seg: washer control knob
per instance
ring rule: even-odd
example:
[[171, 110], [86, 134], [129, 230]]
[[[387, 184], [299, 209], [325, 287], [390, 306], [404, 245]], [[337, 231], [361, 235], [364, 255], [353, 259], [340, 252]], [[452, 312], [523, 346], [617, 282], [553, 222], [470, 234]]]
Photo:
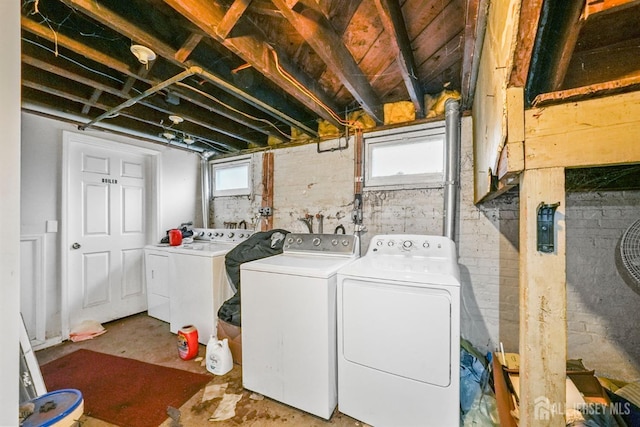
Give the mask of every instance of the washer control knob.
[[[208, 232], [208, 236], [210, 237], [214, 234], [212, 232]], [[216, 235], [217, 237], [217, 232]]]
[[332, 245], [335, 246], [338, 244], [338, 240], [336, 239], [332, 239], [331, 242]]
[[379, 239], [376, 243], [377, 246], [382, 246], [383, 244], [384, 243], [380, 240]]
[[321, 239], [317, 237], [315, 238], [314, 238], [312, 242], [314, 246], [319, 246], [321, 242]]
[[291, 244], [295, 241], [294, 240], [292, 237], [289, 237], [287, 240], [288, 243]]
[[413, 245], [413, 243], [409, 240], [405, 240], [402, 245], [404, 249], [410, 249]]
[[348, 246], [349, 244], [349, 240], [345, 239], [342, 240], [342, 245], [344, 246]]
[[303, 238], [297, 238], [296, 241], [297, 244], [301, 244], [303, 240], [301, 239]]
[[424, 242], [423, 245], [424, 248], [429, 248], [430, 244], [429, 246], [429, 242]]
[[229, 238], [233, 238], [234, 237], [234, 233], [232, 232], [231, 231], [228, 235]]
[[394, 241], [390, 240], [388, 243], [388, 246], [393, 247], [394, 245]]

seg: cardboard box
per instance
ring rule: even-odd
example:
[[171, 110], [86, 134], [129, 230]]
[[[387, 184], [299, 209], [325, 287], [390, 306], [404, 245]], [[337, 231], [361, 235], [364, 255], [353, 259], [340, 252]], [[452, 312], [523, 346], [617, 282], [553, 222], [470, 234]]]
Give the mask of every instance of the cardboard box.
[[227, 339], [234, 363], [241, 365], [242, 363], [242, 344], [241, 327], [236, 326], [219, 319], [217, 320], [217, 336], [219, 340]]

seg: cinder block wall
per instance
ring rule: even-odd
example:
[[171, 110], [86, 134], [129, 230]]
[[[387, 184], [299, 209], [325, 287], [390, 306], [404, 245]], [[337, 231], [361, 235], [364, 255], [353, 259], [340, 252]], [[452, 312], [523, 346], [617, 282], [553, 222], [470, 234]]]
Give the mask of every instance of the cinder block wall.
[[[625, 285], [615, 269], [613, 250], [624, 229], [639, 216], [640, 192], [567, 194], [567, 274], [569, 345], [569, 357], [582, 358], [588, 367], [615, 378], [624, 379], [640, 379], [640, 335], [636, 327], [640, 320], [640, 297]], [[482, 351], [495, 351], [501, 341], [506, 351], [518, 352], [519, 304], [518, 268], [519, 208], [517, 188], [495, 200], [477, 206], [473, 203], [474, 173], [486, 176], [486, 171], [473, 171], [472, 119], [465, 116], [462, 121], [460, 190], [456, 226], [456, 235], [462, 284], [461, 334]], [[350, 217], [353, 206], [353, 143], [344, 151], [317, 153], [316, 144], [274, 150], [274, 226], [294, 232], [307, 232], [307, 228], [298, 218], [319, 213], [325, 214], [324, 231], [330, 233], [341, 223], [348, 233], [354, 233]], [[363, 254], [374, 235], [388, 233], [443, 234], [443, 190], [432, 189], [365, 192], [363, 204], [366, 232], [362, 234]], [[216, 225], [221, 227], [223, 218], [252, 218], [261, 203], [261, 163], [254, 170], [255, 195], [251, 198], [222, 198], [212, 203]], [[255, 153], [256, 159], [261, 162], [261, 153]], [[314, 218], [314, 232], [319, 222]]]
[[569, 193], [567, 197], [566, 217], [567, 237], [567, 284], [568, 353], [570, 358], [581, 358], [588, 368], [596, 369], [598, 374], [620, 379], [640, 380], [640, 296], [622, 278], [616, 266], [615, 254], [622, 235], [631, 224], [640, 218], [640, 191]]

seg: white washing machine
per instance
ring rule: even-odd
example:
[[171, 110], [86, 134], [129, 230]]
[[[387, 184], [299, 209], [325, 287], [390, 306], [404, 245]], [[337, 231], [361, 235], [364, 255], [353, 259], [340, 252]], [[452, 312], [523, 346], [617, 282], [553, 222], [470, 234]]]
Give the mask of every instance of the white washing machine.
[[[178, 246], [156, 245], [147, 246], [147, 255], [167, 254], [166, 259], [160, 257], [162, 263], [157, 263], [153, 266], [157, 272], [147, 269], [147, 285], [159, 279], [158, 275], [166, 275], [168, 294], [167, 302], [169, 327], [172, 333], [177, 333], [183, 326], [194, 325], [198, 332], [198, 341], [206, 345], [210, 336], [216, 333], [217, 312], [222, 303], [234, 295], [235, 291], [231, 287], [225, 268], [225, 255], [239, 243], [251, 235], [253, 231], [241, 229], [194, 229], [193, 242]], [[148, 291], [151, 306], [152, 291]], [[147, 256], [148, 267], [152, 258]]]
[[455, 243], [443, 236], [409, 235], [380, 235], [373, 238], [366, 254], [338, 272], [337, 308], [338, 312], [338, 408], [340, 412], [377, 427], [436, 426], [440, 427], [459, 426], [460, 418], [459, 391], [460, 285]]
[[358, 238], [352, 235], [306, 234], [287, 234], [282, 254], [242, 264], [240, 286], [241, 298], [243, 387], [325, 419], [330, 418], [337, 404], [336, 315], [336, 295], [337, 271], [357, 259]]

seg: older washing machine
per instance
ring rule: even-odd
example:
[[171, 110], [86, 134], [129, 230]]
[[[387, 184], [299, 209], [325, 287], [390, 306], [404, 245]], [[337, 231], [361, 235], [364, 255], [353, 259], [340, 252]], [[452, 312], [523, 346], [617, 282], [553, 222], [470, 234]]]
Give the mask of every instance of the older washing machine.
[[358, 238], [352, 235], [308, 234], [287, 234], [282, 254], [241, 264], [242, 365], [243, 371], [243, 387], [328, 420], [337, 404], [336, 315], [336, 289], [337, 271], [357, 258]]
[[337, 299], [338, 345], [338, 411], [376, 427], [459, 426], [460, 419], [459, 394], [460, 285], [455, 243], [446, 237], [421, 235], [380, 235], [373, 238], [366, 254], [338, 271]]

